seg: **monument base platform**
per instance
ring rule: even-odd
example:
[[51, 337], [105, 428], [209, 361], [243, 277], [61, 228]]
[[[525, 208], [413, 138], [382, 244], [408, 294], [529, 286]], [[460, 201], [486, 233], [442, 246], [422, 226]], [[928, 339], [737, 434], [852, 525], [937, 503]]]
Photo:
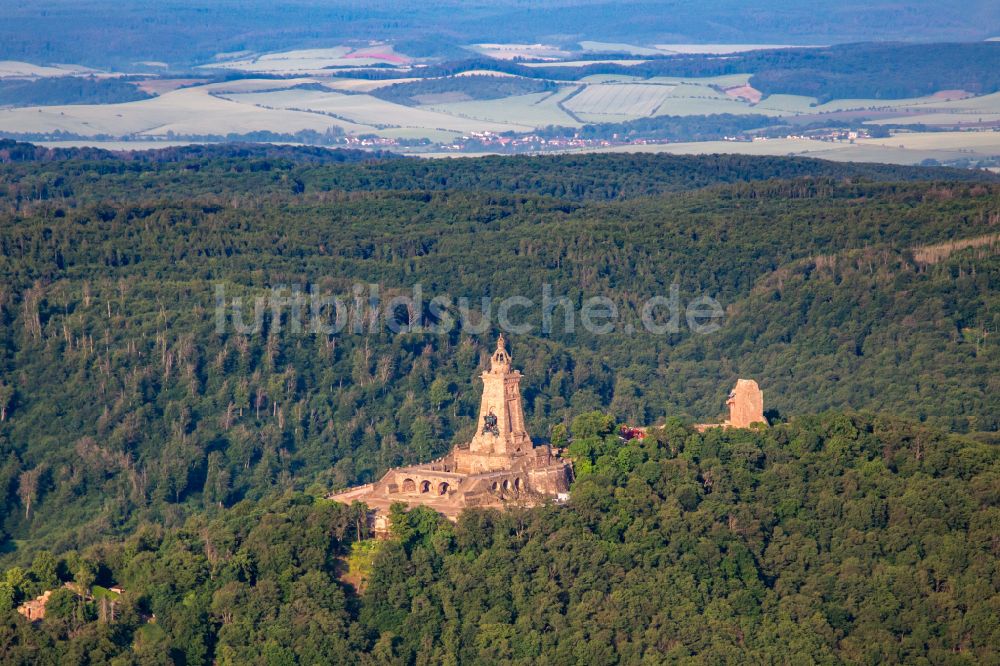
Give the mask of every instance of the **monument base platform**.
[[427, 506], [454, 520], [464, 508], [506, 508], [516, 506], [530, 507], [567, 492], [572, 480], [572, 471], [568, 462], [552, 455], [548, 445], [534, 447], [531, 455], [506, 459], [507, 465], [501, 468], [469, 473], [458, 470], [488, 468], [493, 460], [479, 460], [476, 454], [458, 447], [446, 456], [430, 463], [391, 469], [377, 482], [334, 494], [330, 498], [346, 504], [359, 500], [378, 512], [386, 512], [393, 503], [400, 502], [409, 506]]

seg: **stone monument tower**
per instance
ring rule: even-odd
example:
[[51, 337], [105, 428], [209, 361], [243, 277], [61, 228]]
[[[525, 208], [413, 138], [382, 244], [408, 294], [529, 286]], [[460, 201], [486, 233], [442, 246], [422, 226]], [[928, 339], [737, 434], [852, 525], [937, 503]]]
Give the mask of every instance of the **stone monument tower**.
[[497, 347], [491, 358], [490, 368], [481, 375], [484, 384], [478, 423], [479, 427], [469, 446], [471, 452], [484, 454], [515, 455], [523, 453], [532, 448], [531, 440], [525, 428], [519, 385], [522, 375], [511, 367], [511, 357], [506, 348], [502, 333], [497, 342]]
[[520, 391], [521, 373], [514, 369], [504, 338], [500, 335], [488, 369], [482, 373], [483, 391], [475, 434], [471, 440], [455, 447], [447, 455], [428, 463], [391, 469], [379, 481], [330, 495], [331, 499], [348, 504], [359, 500], [375, 511], [375, 527], [385, 527], [385, 516], [393, 503], [428, 506], [454, 520], [463, 508], [482, 507], [530, 506], [567, 492], [572, 479], [572, 469], [568, 461], [563, 460], [546, 444], [534, 445], [525, 427]]

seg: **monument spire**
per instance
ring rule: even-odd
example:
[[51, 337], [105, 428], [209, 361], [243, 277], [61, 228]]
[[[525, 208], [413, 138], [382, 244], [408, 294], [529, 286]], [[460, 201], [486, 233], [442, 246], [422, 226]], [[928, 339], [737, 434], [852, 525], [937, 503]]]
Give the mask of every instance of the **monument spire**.
[[506, 348], [505, 339], [502, 333], [498, 336], [496, 349], [491, 359], [490, 373], [505, 373], [510, 371], [511, 357]]
[[532, 449], [531, 439], [525, 429], [519, 384], [522, 373], [511, 368], [512, 358], [506, 347], [506, 342], [502, 332], [497, 341], [496, 349], [491, 358], [489, 370], [482, 372], [483, 388], [477, 433], [470, 444], [470, 450], [480, 452], [503, 455], [525, 454]]
[[568, 463], [553, 455], [550, 444], [534, 446], [525, 426], [519, 385], [522, 373], [512, 368], [512, 360], [504, 337], [500, 334], [495, 349], [481, 375], [483, 381], [481, 406], [474, 436], [466, 445], [458, 445], [447, 455], [432, 462], [389, 470], [380, 481], [333, 495], [334, 500], [349, 504], [359, 499], [381, 512], [383, 528], [386, 515], [393, 503], [401, 501], [411, 505], [427, 505], [454, 519], [463, 507], [505, 506], [511, 501], [531, 506], [546, 496], [556, 496], [567, 491], [571, 480], [571, 469]]

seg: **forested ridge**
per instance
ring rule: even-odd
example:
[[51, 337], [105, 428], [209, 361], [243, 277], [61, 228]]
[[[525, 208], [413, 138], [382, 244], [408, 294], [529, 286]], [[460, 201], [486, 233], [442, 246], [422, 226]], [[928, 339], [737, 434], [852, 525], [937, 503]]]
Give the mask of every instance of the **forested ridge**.
[[97, 79], [93, 77], [74, 77], [69, 76], [34, 80], [17, 80], [0, 82], [0, 106], [15, 106], [74, 104], [112, 104], [147, 99], [152, 96], [140, 90], [135, 83], [116, 78], [104, 79]]
[[542, 92], [553, 92], [559, 89], [554, 82], [514, 77], [470, 75], [461, 77], [422, 79], [392, 84], [372, 91], [373, 96], [396, 103], [414, 106], [424, 103], [432, 103], [421, 100], [440, 99], [448, 99], [449, 94], [452, 100], [473, 99], [481, 100], [502, 98], [509, 96]]
[[549, 664], [728, 663], [992, 663], [998, 646], [998, 461], [995, 447], [887, 417], [858, 414], [826, 414], [758, 430], [693, 432], [673, 419], [641, 440], [622, 443], [612, 430], [614, 420], [598, 412], [579, 415], [572, 424], [574, 454], [594, 462], [574, 485], [570, 504], [507, 512], [466, 511], [454, 525], [426, 508], [394, 513], [393, 538], [363, 548], [372, 560], [362, 592], [338, 580], [366, 535], [356, 507], [295, 493], [200, 513], [173, 527], [144, 523], [129, 538], [55, 556], [43, 551], [28, 566], [8, 569], [0, 586], [4, 604], [71, 581], [104, 595], [112, 582], [126, 589], [111, 611], [110, 601], [86, 601], [66, 588], [53, 593], [45, 620], [34, 626], [10, 610], [1, 617], [0, 642], [6, 664], [122, 663]]
[[[0, 138], [0, 165], [8, 164], [0, 197], [0, 207], [16, 209], [33, 201], [58, 200], [65, 207], [93, 201], [130, 200], [252, 193], [256, 196], [338, 191], [486, 191], [548, 196], [572, 200], [609, 200], [692, 190], [722, 184], [779, 179], [824, 178], [883, 182], [932, 181], [1000, 182], [1000, 176], [984, 170], [834, 162], [805, 158], [729, 155], [687, 156], [629, 154], [493, 157], [462, 160], [393, 159], [394, 155], [352, 150], [242, 144], [176, 147], [150, 151], [119, 153], [92, 148], [52, 149]], [[60, 162], [57, 170], [37, 162]]]
[[[120, 621], [101, 621], [102, 607], [62, 593], [63, 618], [32, 628], [11, 615], [0, 644], [6, 654], [86, 663], [124, 652], [129, 660], [401, 663], [462, 662], [611, 663], [702, 655], [764, 659], [790, 649], [806, 660], [990, 660], [995, 639], [996, 517], [998, 378], [1000, 185], [987, 173], [828, 163], [789, 158], [604, 156], [423, 161], [304, 149], [184, 149], [126, 159], [88, 151], [51, 154], [8, 143], [21, 158], [0, 165], [0, 472], [4, 565], [24, 567], [0, 582], [0, 599], [22, 600], [63, 579], [127, 586]], [[540, 302], [543, 283], [575, 304], [592, 295], [607, 296], [633, 325], [645, 300], [678, 285], [683, 302], [708, 293], [727, 308], [722, 328], [710, 335], [569, 331], [538, 332], [538, 310], [525, 314], [534, 331], [510, 337], [516, 366], [523, 371], [526, 419], [536, 439], [570, 443], [580, 471], [572, 506], [501, 516], [473, 514], [452, 528], [419, 511], [377, 557], [367, 592], [356, 598], [337, 581], [338, 561], [360, 535], [355, 511], [316, 500], [330, 490], [376, 478], [389, 467], [431, 459], [471, 434], [478, 400], [477, 375], [496, 332], [294, 334], [265, 312], [260, 334], [216, 330], [216, 286], [230, 297], [267, 295], [275, 285], [311, 285], [345, 296], [355, 283], [378, 283], [383, 299], [421, 285], [426, 298], [522, 295]], [[767, 431], [694, 434], [683, 424], [716, 419], [736, 376], [757, 378], [776, 427]], [[669, 425], [644, 443], [621, 446], [609, 429], [616, 422]]]
[[[989, 94], [1000, 89], [997, 64], [1000, 59], [1000, 46], [993, 42], [921, 44], [877, 41], [865, 43], [839, 44], [823, 47], [761, 49], [721, 56], [716, 54], [690, 54], [643, 56], [643, 61], [635, 64], [623, 63], [615, 59], [637, 57], [626, 53], [601, 55], [604, 60], [575, 66], [526, 64], [481, 56], [422, 68], [418, 75], [425, 78], [448, 76], [467, 71], [501, 72], [521, 77], [562, 81], [578, 81], [597, 74], [618, 74], [646, 79], [660, 76], [679, 77], [709, 77], [751, 73], [749, 84], [766, 95], [791, 94], [816, 97], [821, 103], [833, 99], [897, 99], [930, 95], [945, 89], [959, 89], [981, 94]], [[356, 75], [378, 79], [391, 78], [398, 75], [379, 69], [372, 69]]]

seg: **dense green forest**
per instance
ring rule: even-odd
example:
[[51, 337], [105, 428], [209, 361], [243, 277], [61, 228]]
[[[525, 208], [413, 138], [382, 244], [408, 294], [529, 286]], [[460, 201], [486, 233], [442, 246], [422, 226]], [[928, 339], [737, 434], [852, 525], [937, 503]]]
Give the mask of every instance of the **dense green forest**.
[[[60, 589], [51, 618], [34, 627], [11, 613], [0, 632], [0, 649], [9, 661], [158, 663], [263, 662], [468, 663], [626, 663], [689, 656], [763, 660], [791, 652], [803, 661], [990, 661], [996, 640], [996, 434], [999, 429], [1000, 186], [989, 172], [830, 163], [790, 158], [634, 156], [628, 155], [419, 160], [347, 151], [236, 146], [179, 148], [122, 156], [95, 150], [50, 150], [4, 141], [0, 149], [0, 561], [8, 571], [0, 585], [0, 607], [69, 581], [101, 588], [92, 602]], [[332, 490], [379, 477], [389, 467], [431, 459], [472, 434], [482, 363], [497, 331], [496, 302], [516, 294], [536, 302], [513, 317], [533, 330], [507, 334], [523, 383], [527, 426], [537, 439], [568, 444], [579, 468], [571, 505], [500, 516], [475, 512], [452, 527], [419, 510], [397, 521], [397, 538], [379, 547], [366, 592], [357, 597], [338, 582], [339, 561], [363, 533], [356, 510], [316, 500]], [[424, 305], [391, 317], [416, 325], [442, 322], [430, 299], [449, 295], [444, 314], [461, 317], [456, 298], [494, 298], [492, 318], [482, 330], [294, 330], [287, 304], [295, 286], [353, 299], [355, 285], [377, 285], [381, 302], [421, 287]], [[682, 304], [708, 294], [726, 309], [718, 331], [652, 333], [640, 327], [641, 304], [675, 286]], [[694, 434], [688, 424], [719, 418], [728, 389], [741, 375], [761, 382], [772, 430]], [[576, 307], [592, 296], [607, 297], [620, 313], [612, 333], [567, 329], [557, 309], [552, 330], [541, 331], [543, 285]], [[218, 290], [226, 301], [261, 297], [261, 329], [247, 334], [217, 322]], [[668, 427], [626, 447], [610, 433], [615, 421]], [[112, 614], [104, 589], [114, 582], [127, 588]]]
[[[705, 77], [751, 73], [750, 85], [767, 94], [793, 94], [816, 97], [822, 102], [832, 99], [888, 99], [917, 97], [945, 90], [966, 90], [980, 95], [1000, 91], [1000, 42], [917, 44], [875, 42], [860, 44], [842, 44], [821, 48], [765, 49], [723, 56], [701, 54], [645, 57], [640, 64], [624, 64], [611, 60], [576, 66], [529, 66], [515, 62], [481, 57], [443, 63], [421, 69], [420, 76], [430, 78], [482, 70], [508, 73], [528, 78], [562, 81], [580, 80], [597, 74], [616, 74], [648, 78], [659, 76], [686, 77]], [[380, 79], [397, 77], [398, 73], [375, 69], [351, 75]]]
[[884, 99], [917, 97], [948, 89], [964, 90], [978, 94], [987, 94], [1000, 90], [1000, 75], [996, 66], [1000, 61], [1000, 44], [988, 42], [980, 44], [894, 44], [851, 44], [816, 50], [806, 49], [790, 52], [787, 57], [776, 57], [773, 64], [754, 71], [749, 84], [767, 94], [795, 94], [816, 97], [820, 103], [835, 99], [866, 98]]
[[744, 135], [749, 131], [767, 127], [783, 126], [788, 128], [788, 121], [763, 115], [710, 114], [701, 116], [659, 116], [615, 123], [586, 124], [580, 127], [552, 126], [531, 133], [547, 139], [579, 137], [584, 139], [630, 141], [638, 139], [680, 141], [701, 141], [720, 140], [728, 137]]
[[[307, 164], [337, 164], [347, 162], [371, 162], [382, 161], [400, 157], [395, 154], [383, 151], [343, 149], [334, 150], [301, 146], [258, 144], [251, 143], [195, 144], [143, 151], [114, 151], [93, 147], [53, 148], [7, 139], [0, 139], [0, 165], [18, 162], [38, 162], [99, 161], [136, 164], [159, 164], [184, 162], [184, 170], [199, 170], [200, 164], [222, 159], [231, 160], [230, 166], [236, 166], [233, 162], [252, 158], [256, 160], [279, 160], [284, 163]], [[947, 172], [960, 175], [960, 170]], [[107, 170], [108, 165], [103, 165], [102, 172]]]
[[[313, 483], [335, 488], [376, 477], [390, 466], [427, 459], [468, 434], [478, 395], [475, 375], [498, 323], [480, 334], [423, 332], [320, 335], [278, 328], [269, 307], [258, 335], [216, 332], [216, 286], [232, 297], [267, 297], [276, 284], [350, 297], [354, 283], [378, 284], [383, 301], [421, 285], [426, 303], [435, 296], [502, 299], [516, 294], [541, 302], [543, 285], [577, 305], [593, 295], [608, 296], [620, 312], [619, 327], [605, 335], [566, 329], [558, 310], [550, 333], [541, 335], [539, 307], [524, 313], [534, 331], [511, 339], [525, 378], [530, 429], [540, 438], [579, 412], [610, 406], [621, 419], [647, 425], [672, 414], [692, 421], [715, 418], [735, 377], [749, 374], [763, 384], [768, 407], [782, 417], [834, 408], [877, 408], [964, 432], [997, 431], [998, 271], [992, 245], [957, 249], [932, 263], [917, 261], [914, 247], [995, 233], [1000, 217], [1000, 192], [985, 173], [846, 165], [778, 158], [609, 156], [341, 163], [363, 155], [305, 150], [300, 161], [229, 147], [219, 151], [188, 149], [128, 160], [84, 152], [3, 166], [0, 235], [0, 364], [4, 418], [0, 423], [9, 559], [22, 560], [44, 541], [66, 550], [104, 533], [130, 529], [140, 518], [170, 519], [207, 504], [227, 504]], [[720, 332], [652, 334], [639, 327], [643, 300], [668, 294], [673, 283], [685, 304], [705, 293], [719, 300], [728, 313]], [[982, 182], [899, 181], [929, 175], [976, 177]]]
[[[894, 165], [829, 162], [815, 159], [736, 155], [678, 156], [627, 154], [508, 157], [486, 157], [458, 162], [395, 157], [388, 153], [242, 144], [173, 147], [159, 150], [116, 153], [93, 148], [47, 148], [0, 138], [0, 164], [11, 164], [0, 190], [0, 207], [14, 211], [34, 200], [63, 200], [66, 205], [114, 200], [181, 197], [227, 193], [286, 196], [308, 192], [389, 191], [496, 191], [571, 200], [603, 201], [686, 191], [716, 185], [770, 180], [815, 179], [861, 180], [882, 182], [939, 181], [998, 183], [1000, 176], [985, 171], [940, 167], [922, 168]], [[47, 165], [11, 163], [60, 161], [57, 171]], [[326, 168], [344, 163], [359, 163], [350, 168]]]
[[[27, 566], [8, 568], [0, 585], [0, 646], [7, 664], [292, 664], [296, 663], [377, 664], [902, 663], [993, 664], [1000, 644], [998, 534], [1000, 471], [996, 448], [897, 419], [849, 413], [804, 417], [768, 429], [694, 432], [672, 419], [644, 439], [622, 443], [612, 431], [614, 419], [597, 412], [578, 415], [571, 425], [574, 455], [592, 462], [575, 483], [570, 504], [507, 512], [466, 511], [454, 525], [426, 509], [394, 512], [393, 538], [364, 548], [373, 554], [365, 588], [357, 591], [338, 580], [359, 537], [366, 537], [357, 505], [349, 507], [298, 493], [203, 513], [172, 527], [144, 523], [129, 538], [55, 556], [42, 551]], [[44, 621], [33, 626], [10, 609], [13, 603], [66, 581], [95, 592], [91, 602], [64, 588], [52, 594]], [[121, 598], [106, 591], [113, 583], [125, 588]]]
[[373, 96], [396, 103], [412, 106], [429, 103], [439, 100], [450, 101], [481, 100], [497, 99], [510, 96], [557, 90], [558, 86], [554, 82], [512, 77], [472, 75], [452, 78], [430, 78], [394, 84], [376, 89], [371, 92]]
[[93, 77], [70, 76], [34, 80], [18, 80], [0, 81], [0, 106], [60, 105], [65, 104], [107, 104], [129, 102], [152, 97], [138, 88], [134, 83], [117, 78], [98, 79]]

